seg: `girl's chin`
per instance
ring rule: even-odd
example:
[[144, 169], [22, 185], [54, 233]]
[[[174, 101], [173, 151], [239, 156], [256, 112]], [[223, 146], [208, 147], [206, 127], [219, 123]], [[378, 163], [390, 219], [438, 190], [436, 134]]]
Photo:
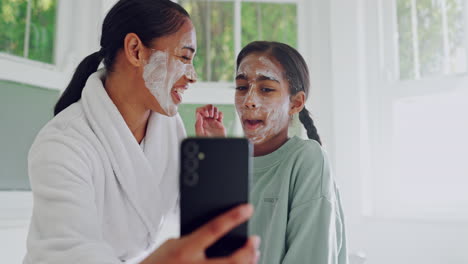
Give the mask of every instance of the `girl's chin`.
[[247, 138], [251, 143], [255, 145], [259, 145], [264, 143], [268, 141], [268, 140], [267, 136], [263, 135], [246, 135]]

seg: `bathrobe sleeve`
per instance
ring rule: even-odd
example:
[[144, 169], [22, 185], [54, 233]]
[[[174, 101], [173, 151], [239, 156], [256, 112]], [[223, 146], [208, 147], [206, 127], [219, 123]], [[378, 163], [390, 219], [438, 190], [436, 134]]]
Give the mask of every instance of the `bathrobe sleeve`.
[[286, 251], [282, 264], [302, 263], [325, 264], [348, 264], [345, 233], [340, 200], [333, 180], [330, 171], [325, 153], [318, 146], [314, 146], [307, 149], [306, 153], [302, 154], [303, 160], [299, 160], [296, 166], [290, 192], [290, 209], [288, 219], [286, 234]]
[[33, 213], [31, 220], [31, 229], [36, 231], [29, 236], [27, 243], [28, 255], [23, 263], [46, 264], [81, 263], [86, 264], [103, 264], [120, 263], [113, 250], [103, 239], [94, 197], [94, 191], [93, 187], [91, 157], [74, 138], [59, 138], [53, 139], [46, 139], [39, 142], [31, 149], [28, 159], [28, 167], [34, 202]]

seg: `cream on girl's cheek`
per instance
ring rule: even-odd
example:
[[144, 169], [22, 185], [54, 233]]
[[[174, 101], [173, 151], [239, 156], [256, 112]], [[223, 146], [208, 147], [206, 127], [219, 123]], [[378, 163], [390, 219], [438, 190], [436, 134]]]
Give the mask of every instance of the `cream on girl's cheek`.
[[[255, 130], [249, 130], [244, 127], [244, 131], [247, 138], [255, 144], [261, 143], [278, 134], [289, 119], [289, 96], [286, 96], [279, 101], [274, 101], [262, 95], [261, 92], [257, 89], [255, 79], [259, 76], [263, 76], [278, 80], [281, 80], [280, 76], [282, 74], [273, 63], [272, 61], [267, 58], [262, 56], [258, 60], [261, 66], [257, 68], [253, 67], [253, 63], [249, 63], [249, 60], [244, 60], [239, 67], [238, 74], [251, 77], [254, 72], [254, 77], [250, 78], [247, 93], [243, 96], [236, 96], [236, 109], [241, 119], [254, 119], [256, 118], [261, 119], [265, 122]], [[251, 107], [250, 105], [255, 105], [255, 107]], [[245, 106], [249, 103], [249, 107]]]

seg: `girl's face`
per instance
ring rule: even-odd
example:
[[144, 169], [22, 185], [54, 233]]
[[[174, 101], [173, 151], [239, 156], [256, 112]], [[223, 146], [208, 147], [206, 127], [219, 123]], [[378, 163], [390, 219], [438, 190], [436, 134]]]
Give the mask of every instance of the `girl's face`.
[[244, 58], [239, 65], [236, 76], [236, 87], [235, 102], [237, 111], [241, 121], [245, 135], [253, 144], [260, 144], [265, 142], [277, 135], [282, 131], [288, 129], [291, 112], [291, 104], [289, 88], [289, 84], [285, 77], [284, 69], [278, 62], [267, 55], [252, 53]]
[[170, 116], [176, 115], [178, 110], [178, 105], [182, 102], [184, 91], [188, 89], [189, 83], [193, 83], [198, 79], [192, 63], [196, 50], [196, 37], [195, 30], [191, 21], [187, 20], [179, 31], [169, 36], [158, 38], [154, 43], [153, 47], [150, 52], [143, 70], [143, 78], [146, 86], [158, 102], [161, 108], [161, 113]]

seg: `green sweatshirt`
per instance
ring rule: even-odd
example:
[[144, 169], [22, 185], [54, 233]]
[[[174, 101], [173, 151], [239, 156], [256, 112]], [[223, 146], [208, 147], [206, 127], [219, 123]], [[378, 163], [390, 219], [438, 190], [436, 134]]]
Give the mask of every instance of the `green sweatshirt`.
[[250, 199], [255, 208], [255, 213], [249, 223], [249, 230], [251, 234], [259, 235], [262, 239], [260, 250], [261, 254], [259, 264], [302, 264], [306, 263], [321, 264], [344, 264], [348, 263], [344, 218], [338, 190], [332, 178], [326, 154], [318, 143], [312, 140], [303, 140], [297, 137], [293, 137], [277, 150], [270, 154], [254, 158], [254, 172]]

